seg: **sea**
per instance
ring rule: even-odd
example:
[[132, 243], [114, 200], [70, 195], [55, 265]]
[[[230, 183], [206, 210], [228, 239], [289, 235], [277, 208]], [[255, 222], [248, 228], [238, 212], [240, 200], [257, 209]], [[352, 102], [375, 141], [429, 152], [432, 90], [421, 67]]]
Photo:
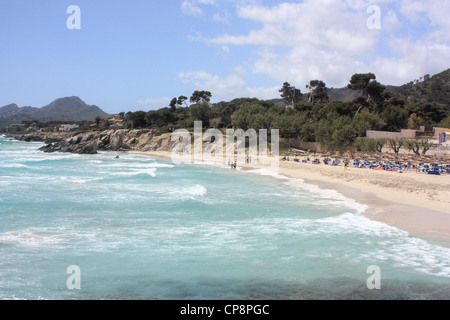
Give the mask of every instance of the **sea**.
[[367, 207], [332, 190], [325, 190], [299, 179], [288, 178], [262, 170], [246, 171], [208, 163], [188, 165], [175, 165], [169, 161], [129, 154], [104, 153], [87, 155], [57, 153], [46, 154], [37, 150], [43, 144], [15, 141], [0, 136], [0, 300], [210, 300], [226, 299], [243, 300], [329, 300], [390, 299], [407, 300], [450, 299], [450, 246], [439, 245], [412, 236], [405, 231], [364, 217]]

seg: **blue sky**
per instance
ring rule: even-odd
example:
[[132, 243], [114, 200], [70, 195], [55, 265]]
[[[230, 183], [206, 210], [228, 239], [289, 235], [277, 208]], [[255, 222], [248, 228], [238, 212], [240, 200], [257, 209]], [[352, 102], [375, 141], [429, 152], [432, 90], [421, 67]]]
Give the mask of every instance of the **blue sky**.
[[[344, 87], [353, 73], [374, 72], [381, 83], [400, 85], [428, 74], [432, 75], [450, 68], [450, 1], [388, 0], [307, 0], [301, 1], [235, 0], [40, 0], [0, 0], [0, 106], [16, 103], [20, 106], [43, 107], [59, 97], [78, 96], [87, 103], [97, 105], [109, 113], [156, 109], [167, 106], [172, 97], [189, 96], [196, 90], [212, 91], [214, 102], [243, 97], [256, 97], [262, 99], [279, 98], [278, 90], [286, 80], [305, 92], [305, 85], [312, 79], [321, 79], [330, 87]], [[69, 30], [65, 23], [71, 15], [66, 12], [70, 4], [80, 7], [81, 30]], [[373, 29], [368, 28], [367, 21], [372, 15], [366, 9], [375, 4], [380, 10], [380, 27]]]

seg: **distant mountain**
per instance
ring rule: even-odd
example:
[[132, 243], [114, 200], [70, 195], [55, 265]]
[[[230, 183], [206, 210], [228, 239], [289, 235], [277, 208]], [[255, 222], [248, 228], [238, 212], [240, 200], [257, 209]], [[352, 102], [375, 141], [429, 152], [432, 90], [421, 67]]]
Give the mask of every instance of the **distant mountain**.
[[358, 90], [351, 90], [345, 87], [343, 88], [329, 88], [328, 90], [328, 94], [331, 102], [336, 101], [348, 102], [353, 100], [362, 95], [362, 91]]
[[111, 116], [95, 105], [88, 105], [78, 97], [68, 97], [55, 100], [50, 104], [42, 108], [26, 107], [20, 108], [15, 104], [11, 104], [0, 108], [0, 126], [6, 126], [14, 124], [18, 124], [24, 121], [28, 121], [37, 120], [42, 122], [57, 121], [65, 121], [69, 122], [76, 121], [94, 121], [96, 117], [100, 117], [106, 119]]

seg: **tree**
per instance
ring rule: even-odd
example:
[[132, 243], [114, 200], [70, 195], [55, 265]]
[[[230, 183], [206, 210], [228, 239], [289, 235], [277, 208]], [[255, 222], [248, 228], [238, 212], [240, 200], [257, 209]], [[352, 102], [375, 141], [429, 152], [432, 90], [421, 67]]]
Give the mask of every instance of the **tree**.
[[354, 146], [359, 150], [357, 151], [372, 152], [376, 151], [377, 147], [377, 143], [375, 139], [365, 138], [358, 138], [355, 142]]
[[222, 120], [219, 116], [218, 118], [214, 118], [210, 120], [210, 126], [216, 129], [218, 129], [220, 126], [222, 122]]
[[145, 118], [147, 123], [150, 127], [156, 127], [161, 128], [165, 126], [167, 126], [171, 124], [175, 121], [175, 117], [174, 112], [170, 111], [172, 110], [168, 108], [164, 108], [154, 111], [150, 111], [147, 113]]
[[368, 89], [369, 85], [372, 81], [376, 80], [376, 76], [372, 73], [369, 73], [365, 74], [354, 74], [351, 79], [350, 82], [347, 87], [352, 90], [362, 90], [364, 98], [368, 98], [369, 92], [368, 94]]
[[[414, 152], [417, 155], [425, 155], [427, 151], [428, 151], [433, 147], [436, 145], [432, 143], [428, 140], [424, 139], [416, 139], [414, 140], [406, 140], [404, 143], [405, 147], [409, 150]], [[422, 148], [422, 152], [420, 151]]]
[[450, 116], [449, 116], [443, 120], [439, 123], [439, 127], [448, 128], [450, 129]]
[[386, 88], [385, 86], [376, 81], [376, 76], [372, 73], [368, 73], [366, 74], [356, 74], [351, 77], [350, 83], [347, 87], [352, 90], [362, 90], [363, 96], [369, 104], [360, 103], [360, 105], [356, 113], [357, 114], [365, 107], [370, 107], [377, 113], [381, 112], [383, 108], [384, 96], [383, 94]]
[[423, 120], [426, 125], [432, 126], [440, 122], [445, 119], [448, 115], [448, 113], [445, 105], [433, 102], [426, 102], [424, 103], [418, 103], [411, 105], [407, 106], [407, 111], [408, 109], [410, 116], [414, 113]]
[[388, 105], [381, 115], [381, 118], [385, 121], [386, 125], [384, 130], [389, 131], [400, 131], [400, 129], [407, 128], [408, 124], [409, 116], [407, 110], [398, 106]]
[[[232, 120], [232, 124], [235, 129], [241, 129], [245, 130], [252, 129], [257, 129], [252, 125], [256, 125], [260, 126], [265, 124], [261, 124], [261, 118], [256, 115], [265, 115], [267, 110], [262, 105], [257, 102], [251, 102], [249, 103], [244, 103], [233, 115]], [[280, 122], [280, 126], [278, 129], [282, 130], [281, 126], [285, 126], [287, 125]], [[269, 129], [267, 127], [263, 129]]]
[[372, 102], [372, 108], [374, 112], [379, 113], [383, 111], [383, 106], [385, 97], [383, 94], [386, 88], [386, 87], [378, 82], [379, 81], [373, 80], [375, 81], [372, 81], [368, 84], [367, 89], [368, 100]]
[[392, 150], [397, 154], [398, 154], [400, 150], [404, 145], [404, 143], [405, 143], [403, 139], [399, 139], [398, 138], [394, 139], [389, 139], [389, 143]]
[[375, 139], [376, 143], [376, 147], [377, 151], [381, 153], [384, 146], [388, 143], [388, 139], [386, 138], [377, 138], [379, 139]]
[[192, 121], [200, 121], [202, 122], [204, 127], [210, 126], [209, 125], [209, 103], [206, 101], [199, 103], [190, 106], [189, 109], [190, 117]]
[[333, 132], [332, 125], [331, 121], [330, 121], [326, 119], [322, 119], [317, 122], [317, 123], [315, 127], [315, 134], [314, 132], [315, 138], [315, 142], [318, 142], [324, 145], [328, 145], [331, 141], [332, 136]]
[[381, 130], [386, 124], [379, 114], [372, 113], [367, 110], [363, 110], [363, 111], [356, 115], [355, 116], [352, 121], [352, 125], [356, 131], [358, 137], [365, 137], [368, 130]]
[[335, 129], [332, 135], [332, 138], [331, 145], [335, 147], [349, 147], [353, 145], [355, 141], [356, 137], [356, 132], [352, 126], [348, 124], [336, 129]]
[[146, 119], [146, 112], [142, 111], [138, 111], [136, 112], [128, 112], [126, 116], [126, 118], [130, 124], [132, 128], [145, 128], [147, 124]]
[[408, 128], [411, 129], [415, 130], [418, 129], [422, 122], [422, 119], [418, 117], [416, 113], [412, 113], [409, 118], [408, 124]]
[[176, 111], [177, 102], [177, 98], [173, 98], [170, 103], [169, 105], [170, 109], [172, 112]]
[[185, 96], [180, 96], [177, 100], [177, 105], [182, 106], [183, 104], [187, 105], [185, 106], [188, 107], [187, 103], [185, 102], [189, 99]]
[[312, 80], [309, 85], [305, 87], [311, 91], [308, 95], [308, 101], [313, 105], [317, 102], [323, 103], [329, 101], [329, 98], [326, 85], [323, 81], [317, 80]]
[[99, 116], [98, 115], [95, 119], [96, 128], [99, 129], [102, 121], [102, 118]]
[[302, 99], [303, 94], [302, 94], [300, 89], [296, 89], [293, 85], [292, 87], [288, 82], [284, 82], [283, 86], [279, 91], [281, 94], [281, 96], [285, 102], [287, 107], [294, 108], [295, 104], [301, 101]]
[[361, 110], [366, 109], [370, 109], [370, 104], [368, 100], [364, 97], [360, 96], [361, 97], [358, 97], [351, 102], [351, 104], [353, 107], [354, 113], [355, 115], [359, 114]]
[[360, 151], [368, 151], [372, 152], [376, 151], [381, 153], [383, 148], [388, 141], [388, 139], [386, 138], [380, 138], [376, 139], [368, 138], [360, 138], [356, 140], [355, 145]]
[[211, 92], [207, 91], [195, 91], [191, 97], [190, 100], [191, 103], [198, 104], [196, 103], [210, 102], [212, 96]]

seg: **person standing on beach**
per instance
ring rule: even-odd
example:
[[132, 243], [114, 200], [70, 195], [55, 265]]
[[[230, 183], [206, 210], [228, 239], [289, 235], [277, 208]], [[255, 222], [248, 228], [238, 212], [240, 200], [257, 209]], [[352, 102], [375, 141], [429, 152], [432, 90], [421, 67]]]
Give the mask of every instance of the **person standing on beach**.
[[349, 163], [347, 158], [344, 162], [344, 170], [347, 170], [348, 169], [348, 165]]

